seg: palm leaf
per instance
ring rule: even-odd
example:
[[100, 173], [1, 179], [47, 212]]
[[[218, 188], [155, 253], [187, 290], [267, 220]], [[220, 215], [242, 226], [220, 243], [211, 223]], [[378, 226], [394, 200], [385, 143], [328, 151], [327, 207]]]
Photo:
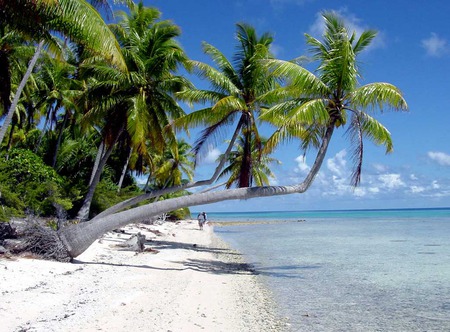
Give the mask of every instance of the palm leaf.
[[272, 59], [263, 61], [267, 67], [275, 77], [286, 77], [289, 82], [289, 88], [292, 89], [296, 88], [297, 97], [303, 95], [307, 96], [314, 95], [323, 95], [329, 93], [328, 87], [318, 78], [313, 73], [295, 63], [281, 60]]
[[208, 80], [212, 85], [214, 89], [221, 93], [226, 93], [236, 95], [238, 95], [240, 90], [235, 84], [237, 83], [228, 77], [229, 76], [212, 67], [207, 64], [196, 61], [190, 61], [191, 65], [195, 68], [198, 76], [202, 78], [208, 79]]
[[356, 89], [348, 96], [350, 104], [358, 108], [368, 109], [367, 108], [374, 110], [378, 107], [381, 111], [384, 106], [399, 110], [406, 110], [408, 107], [399, 89], [393, 85], [388, 83], [372, 83]]

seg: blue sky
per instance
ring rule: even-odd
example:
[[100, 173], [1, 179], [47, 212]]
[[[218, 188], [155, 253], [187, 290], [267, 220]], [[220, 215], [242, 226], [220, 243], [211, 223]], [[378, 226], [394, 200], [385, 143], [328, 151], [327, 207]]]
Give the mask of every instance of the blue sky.
[[[274, 36], [273, 51], [278, 58], [287, 60], [307, 53], [304, 36], [305, 32], [319, 37], [321, 29], [320, 11], [333, 10], [341, 14], [349, 26], [356, 30], [374, 29], [380, 32], [372, 45], [360, 58], [363, 77], [360, 84], [382, 81], [392, 83], [401, 89], [409, 106], [409, 113], [386, 112], [375, 117], [393, 133], [394, 153], [385, 156], [383, 147], [374, 146], [371, 142], [365, 142], [365, 157], [361, 184], [356, 190], [349, 186], [352, 164], [350, 158], [351, 150], [342, 130], [336, 132], [321, 171], [309, 191], [303, 194], [239, 201], [222, 202], [198, 208], [213, 211], [297, 210], [434, 207], [450, 207], [450, 111], [450, 22], [447, 17], [450, 10], [450, 2], [433, 0], [429, 1], [380, 0], [376, 1], [339, 1], [299, 0], [183, 0], [144, 0], [146, 6], [154, 6], [162, 11], [164, 19], [172, 19], [182, 30], [181, 44], [192, 59], [209, 62], [201, 48], [201, 42], [206, 41], [215, 46], [231, 59], [236, 44], [235, 35], [235, 23], [244, 22], [255, 27], [258, 33], [271, 32]], [[272, 184], [286, 185], [301, 182], [306, 172], [313, 162], [314, 154], [308, 153], [305, 159], [296, 142], [279, 147], [274, 156], [283, 163], [273, 167], [276, 177]], [[211, 177], [214, 167], [206, 157], [196, 175], [197, 180]], [[194, 79], [195, 84], [201, 87], [208, 87], [206, 83]], [[224, 148], [211, 151], [212, 157]]]

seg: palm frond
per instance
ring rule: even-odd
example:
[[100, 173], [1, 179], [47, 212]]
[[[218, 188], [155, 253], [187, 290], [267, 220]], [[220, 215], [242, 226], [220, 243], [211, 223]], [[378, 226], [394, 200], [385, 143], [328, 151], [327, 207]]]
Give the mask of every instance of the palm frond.
[[264, 60], [264, 63], [275, 77], [284, 77], [288, 79], [289, 88], [292, 89], [296, 88], [297, 98], [301, 95], [305, 96], [318, 95], [324, 95], [329, 93], [328, 87], [317, 77], [313, 73], [293, 62], [273, 59], [268, 60]]
[[238, 86], [235, 85], [236, 81], [230, 78], [227, 74], [220, 71], [204, 63], [196, 61], [189, 61], [195, 69], [193, 70], [197, 72], [199, 77], [207, 79], [212, 85], [215, 90], [221, 93], [226, 93], [236, 95], [238, 95], [240, 91]]
[[374, 110], [377, 108], [381, 110], [386, 106], [396, 110], [407, 110], [408, 106], [399, 89], [393, 85], [388, 83], [371, 83], [356, 89], [348, 96], [349, 104], [357, 108], [370, 109]]
[[208, 43], [204, 42], [202, 44], [204, 52], [209, 55], [217, 66], [220, 71], [224, 73], [233, 84], [238, 84], [239, 78], [233, 66], [223, 53], [221, 52], [215, 47]]
[[372, 41], [377, 35], [377, 31], [373, 30], [366, 30], [364, 31], [363, 31], [360, 37], [356, 43], [354, 44], [353, 49], [354, 53], [357, 54], [363, 51]]

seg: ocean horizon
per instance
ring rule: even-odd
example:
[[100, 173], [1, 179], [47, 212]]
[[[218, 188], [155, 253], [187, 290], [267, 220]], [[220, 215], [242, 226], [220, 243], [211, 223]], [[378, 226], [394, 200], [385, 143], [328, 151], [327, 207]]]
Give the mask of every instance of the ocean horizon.
[[264, 285], [271, 291], [278, 305], [280, 316], [286, 317], [293, 331], [450, 331], [450, 207], [434, 208], [382, 209], [234, 212], [207, 212], [215, 228], [215, 233], [243, 255], [247, 263], [251, 264]]

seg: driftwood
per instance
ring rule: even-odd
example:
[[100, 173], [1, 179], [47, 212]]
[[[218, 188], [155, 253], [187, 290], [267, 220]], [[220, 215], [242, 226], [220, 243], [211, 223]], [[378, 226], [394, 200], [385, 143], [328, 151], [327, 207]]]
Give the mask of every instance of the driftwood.
[[117, 246], [125, 248], [127, 250], [139, 252], [144, 252], [145, 248], [146, 237], [139, 232], [127, 240], [122, 244], [117, 245]]

